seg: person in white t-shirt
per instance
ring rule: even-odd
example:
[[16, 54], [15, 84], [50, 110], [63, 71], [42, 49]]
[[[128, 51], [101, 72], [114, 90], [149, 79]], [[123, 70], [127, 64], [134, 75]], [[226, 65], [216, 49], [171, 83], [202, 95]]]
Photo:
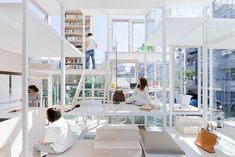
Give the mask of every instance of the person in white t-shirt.
[[33, 156], [36, 157], [40, 157], [41, 152], [45, 152], [51, 154], [61, 153], [65, 151], [70, 148], [73, 144], [73, 135], [70, 128], [68, 124], [62, 116], [61, 118], [61, 113], [59, 109], [53, 108], [49, 108], [47, 111], [47, 118], [49, 122], [50, 123], [48, 128], [46, 130], [45, 136], [43, 140], [39, 141], [39, 143], [33, 146]]
[[93, 35], [92, 33], [88, 33], [85, 45], [86, 47], [85, 58], [86, 56], [85, 61], [85, 68], [88, 69], [89, 69], [90, 63], [90, 56], [92, 60], [92, 69], [96, 69], [95, 58], [95, 49], [97, 48], [97, 44], [95, 40], [93, 39]]

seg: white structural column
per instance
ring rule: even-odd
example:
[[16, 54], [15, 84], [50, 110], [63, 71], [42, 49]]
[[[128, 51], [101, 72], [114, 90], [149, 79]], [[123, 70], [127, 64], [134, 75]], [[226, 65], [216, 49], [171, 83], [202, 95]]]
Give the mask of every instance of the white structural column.
[[[86, 31], [85, 26], [85, 18], [86, 18], [85, 14], [81, 15], [83, 16], [82, 27], [83, 25], [82, 29], [83, 28], [82, 30], [83, 32], [82, 36], [83, 34], [83, 41], [82, 48], [85, 55], [84, 59], [83, 63], [84, 62], [83, 66], [84, 68], [84, 73], [86, 69], [86, 67], [85, 69], [86, 61], [86, 51], [85, 53], [86, 49], [85, 45], [86, 47], [85, 41], [86, 43], [86, 33], [85, 29]], [[83, 101], [85, 101], [85, 87], [86, 75], [84, 75], [84, 78], [82, 84], [83, 88], [81, 89], [83, 89], [82, 94], [83, 92], [82, 97], [83, 95]]]
[[213, 49], [210, 49], [209, 54], [209, 84], [210, 88], [209, 95], [209, 104], [210, 108], [209, 109], [210, 113], [210, 117], [211, 119], [209, 120], [212, 120], [213, 116], [212, 118], [213, 108], [213, 99], [214, 101], [213, 92], [214, 87], [213, 82], [213, 73], [214, 75], [213, 70]]
[[183, 94], [183, 79], [184, 72], [184, 68], [183, 64], [184, 66], [183, 61], [183, 52], [181, 48], [180, 53], [180, 64], [179, 62], [180, 66], [180, 94]]
[[202, 105], [201, 101], [202, 103], [201, 96], [201, 88], [202, 90], [201, 85], [201, 75], [202, 77], [201, 73], [202, 67], [201, 65], [202, 61], [201, 63], [202, 59], [201, 54], [202, 50], [200, 46], [198, 49], [198, 107], [200, 110], [201, 112]]
[[24, 0], [23, 3], [24, 4], [23, 9], [23, 27], [22, 52], [23, 53], [22, 56], [22, 150], [22, 156], [24, 157], [28, 157], [29, 155], [29, 150], [28, 145], [29, 147], [28, 130], [28, 48], [29, 42], [28, 44], [29, 39], [28, 30], [29, 25], [28, 14], [29, 10], [28, 6], [29, 4], [29, 0]]
[[203, 69], [202, 67], [203, 71], [203, 101], [202, 100], [203, 107], [203, 119], [206, 120], [207, 120], [208, 116], [207, 114], [208, 106], [208, 55], [207, 44], [206, 46], [207, 42], [207, 8], [204, 8], [203, 11], [204, 20], [203, 31], [203, 55], [202, 53]]
[[113, 52], [114, 41], [113, 38], [113, 20], [111, 15], [108, 15], [108, 31], [109, 39], [108, 37], [109, 46], [108, 44], [109, 48], [110, 49], [108, 49], [110, 54], [112, 52]]
[[148, 31], [147, 24], [148, 26], [147, 21], [147, 14], [148, 14], [147, 12], [144, 19], [145, 31], [145, 40], [146, 42], [148, 38], [148, 34], [147, 33]]
[[186, 94], [186, 80], [185, 76], [187, 63], [186, 62], [186, 54], [187, 56], [186, 52], [186, 48], [183, 48], [183, 56], [184, 54], [183, 63], [183, 94]]
[[147, 70], [147, 53], [145, 49], [144, 52], [144, 77], [147, 78], [148, 77]]
[[[155, 89], [157, 86], [157, 70], [156, 66], [157, 68], [157, 64], [155, 61], [154, 66], [154, 77], [155, 85]], [[155, 90], [154, 93], [154, 100], [156, 103], [157, 99], [157, 90]]]
[[170, 99], [169, 112], [170, 110], [169, 114], [170, 112], [169, 117], [169, 125], [172, 126], [172, 115], [174, 104], [174, 83], [175, 79], [174, 70], [174, 47], [171, 46], [169, 50], [170, 52], [170, 57], [169, 72], [169, 83], [170, 95]]
[[[111, 40], [112, 38], [111, 33], [112, 35], [111, 30], [112, 30], [111, 25], [112, 21], [109, 14], [108, 13], [107, 18], [108, 19], [107, 26], [107, 51], [108, 51], [105, 57], [107, 57], [108, 62], [107, 65], [108, 71], [107, 69], [107, 73], [106, 77], [107, 76], [105, 81], [106, 81], [105, 95], [104, 99], [106, 99], [109, 101], [110, 97], [109, 96], [109, 85], [111, 82], [110, 76], [111, 74], [111, 64], [109, 59], [110, 55], [110, 53], [112, 50], [112, 40]], [[105, 100], [103, 101], [106, 102]]]
[[65, 26], [64, 22], [65, 24], [65, 12], [63, 6], [61, 6], [61, 37], [62, 35], [61, 42], [61, 108], [63, 111], [63, 105], [65, 105], [65, 59], [64, 44], [65, 31], [64, 30]]
[[166, 99], [166, 95], [167, 79], [166, 62], [166, 33], [167, 33], [166, 30], [166, 9], [164, 6], [162, 9], [162, 61], [163, 65], [162, 70], [162, 87], [163, 91], [162, 92], [163, 114], [163, 131], [166, 131], [166, 120], [167, 116]]
[[[145, 48], [144, 53], [144, 77], [147, 78], [148, 77], [147, 70], [147, 51]], [[147, 16], [146, 14], [144, 22], [145, 24], [145, 41], [147, 41]], [[133, 37], [133, 32], [132, 35]]]
[[52, 104], [52, 87], [53, 85], [52, 76], [50, 73], [48, 80], [48, 106], [51, 106]]
[[132, 44], [133, 38], [132, 40], [133, 32], [133, 28], [132, 30], [133, 26], [131, 20], [129, 20], [128, 23], [129, 30], [128, 28], [129, 32], [128, 33], [128, 44], [129, 42], [128, 48], [129, 52], [133, 52], [133, 42]]
[[[85, 47], [86, 35], [85, 22], [85, 18], [86, 18], [85, 14], [81, 15], [83, 16], [82, 26], [83, 30], [82, 28], [83, 34], [82, 33], [83, 38], [82, 49], [85, 55], [86, 48]], [[85, 64], [85, 56], [84, 58], [84, 66]], [[85, 65], [84, 68], [85, 70]]]

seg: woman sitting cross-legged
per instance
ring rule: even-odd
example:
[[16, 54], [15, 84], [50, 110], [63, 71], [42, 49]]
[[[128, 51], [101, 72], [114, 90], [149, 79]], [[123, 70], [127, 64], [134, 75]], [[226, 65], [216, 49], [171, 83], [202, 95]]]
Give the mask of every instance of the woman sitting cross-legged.
[[33, 146], [33, 156], [36, 157], [40, 157], [41, 152], [43, 152], [51, 154], [61, 153], [65, 151], [70, 148], [73, 144], [73, 135], [70, 128], [68, 124], [62, 116], [61, 118], [61, 113], [59, 109], [53, 108], [49, 108], [47, 111], [47, 118], [49, 122], [49, 126], [46, 130], [45, 136], [43, 140], [39, 141], [39, 143]]

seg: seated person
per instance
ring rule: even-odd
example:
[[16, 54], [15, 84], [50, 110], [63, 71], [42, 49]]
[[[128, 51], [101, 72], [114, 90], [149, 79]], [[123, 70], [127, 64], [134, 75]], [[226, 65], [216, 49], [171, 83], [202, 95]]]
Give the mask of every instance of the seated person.
[[148, 89], [147, 84], [148, 86], [147, 80], [144, 78], [140, 78], [138, 81], [138, 83], [134, 90], [132, 95], [130, 95], [132, 96], [126, 99], [126, 103], [133, 103], [140, 106], [145, 105], [150, 105], [152, 104], [151, 100], [149, 96]]
[[[126, 99], [126, 103], [132, 103], [139, 106], [147, 105], [151, 105], [151, 108], [154, 108], [153, 104], [150, 98], [148, 91], [148, 84], [146, 79], [144, 78], [140, 78], [138, 81], [138, 83], [133, 92], [133, 93], [130, 97]], [[134, 117], [135, 124], [142, 124], [138, 126], [141, 130], [146, 128], [143, 126], [145, 119], [143, 116], [138, 116]], [[131, 121], [133, 120], [129, 120], [133, 117], [127, 117], [127, 122]]]
[[30, 85], [29, 87], [28, 85], [28, 101], [29, 107], [40, 107], [40, 94], [38, 93], [39, 89], [34, 85]]
[[39, 141], [39, 143], [33, 146], [33, 156], [36, 157], [40, 157], [41, 152], [44, 152], [52, 154], [61, 153], [65, 151], [70, 148], [73, 144], [73, 135], [69, 126], [63, 117], [61, 117], [61, 113], [59, 109], [53, 108], [49, 108], [47, 111], [47, 118], [49, 122], [50, 123], [48, 128], [46, 130], [45, 136], [43, 140]]

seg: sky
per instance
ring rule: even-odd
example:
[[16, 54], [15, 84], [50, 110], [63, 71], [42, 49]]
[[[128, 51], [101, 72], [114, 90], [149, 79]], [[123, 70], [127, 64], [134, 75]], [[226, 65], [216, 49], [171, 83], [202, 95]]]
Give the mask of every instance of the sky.
[[104, 60], [105, 58], [105, 52], [107, 51], [108, 35], [107, 29], [108, 25], [108, 20], [107, 16], [93, 16], [93, 28], [94, 38], [96, 41], [98, 46], [96, 50], [96, 57], [97, 61]]

